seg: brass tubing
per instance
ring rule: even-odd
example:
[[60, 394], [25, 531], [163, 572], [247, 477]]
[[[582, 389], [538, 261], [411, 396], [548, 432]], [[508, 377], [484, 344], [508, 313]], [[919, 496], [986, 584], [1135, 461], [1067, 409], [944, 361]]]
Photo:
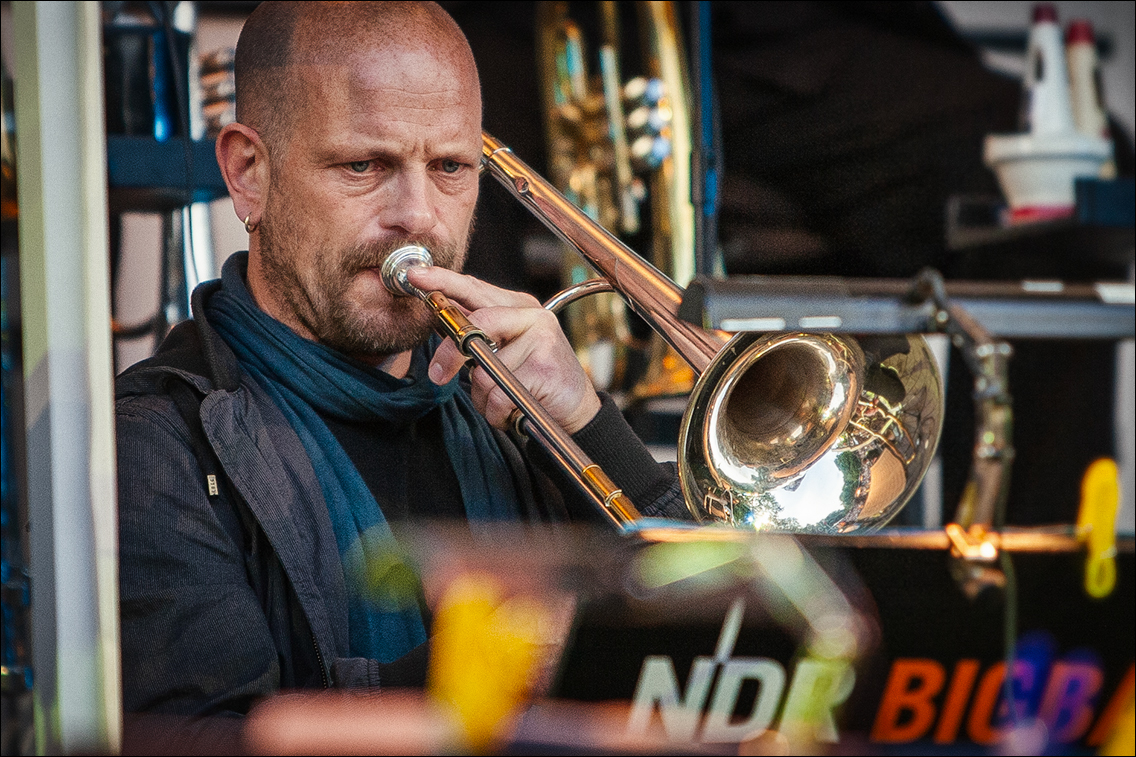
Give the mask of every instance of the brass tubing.
[[489, 341], [484, 332], [472, 324], [461, 311], [439, 292], [424, 293], [422, 299], [430, 307], [443, 330], [450, 336], [458, 347], [460, 352], [467, 357], [471, 357], [468, 341], [476, 336]]
[[630, 501], [598, 465], [594, 464], [585, 468], [582, 473], [583, 477], [587, 480], [596, 491], [604, 495], [605, 506], [614, 511], [624, 518], [637, 518], [641, 516]]
[[587, 462], [587, 458], [571, 460], [561, 455], [552, 441], [537, 424], [530, 422], [523, 414], [517, 427], [521, 433], [529, 435], [553, 457], [588, 495], [593, 503], [610, 522], [623, 532], [642, 516], [631, 501], [606, 475], [598, 465]]
[[683, 289], [617, 239], [573, 204], [495, 138], [483, 132], [483, 163], [496, 180], [528, 208], [559, 238], [576, 248], [597, 273], [606, 278], [629, 306], [669, 343], [697, 373], [701, 374], [725, 345], [726, 340], [719, 335], [679, 319], [677, 313], [682, 300]]
[[[409, 264], [392, 265], [384, 273], [384, 280], [392, 293], [415, 296], [428, 304], [441, 331], [455, 342], [461, 353], [481, 367], [513, 402], [526, 419], [518, 427], [532, 435], [561, 465], [589, 497], [599, 512], [619, 531], [627, 531], [640, 516], [635, 507], [549, 414], [495, 354], [496, 347], [482, 330], [469, 321], [465, 314], [440, 292], [426, 292], [408, 284], [399, 286], [394, 283]], [[429, 264], [426, 258], [416, 264]]]
[[545, 309], [558, 314], [566, 306], [571, 303], [595, 293], [616, 291], [605, 278], [593, 278], [562, 291], [553, 296], [542, 305]]
[[639, 516], [633, 505], [624, 497], [618, 508], [611, 506], [608, 501], [611, 491], [596, 486], [593, 480], [584, 474], [586, 470], [598, 467], [548, 413], [526, 388], [498, 358], [483, 333], [479, 332], [467, 337], [465, 345], [471, 358], [490, 375], [493, 380], [523, 413], [530, 428], [534, 426], [539, 429], [541, 439], [546, 442], [546, 446], [590, 497], [601, 513], [620, 531], [626, 531]]

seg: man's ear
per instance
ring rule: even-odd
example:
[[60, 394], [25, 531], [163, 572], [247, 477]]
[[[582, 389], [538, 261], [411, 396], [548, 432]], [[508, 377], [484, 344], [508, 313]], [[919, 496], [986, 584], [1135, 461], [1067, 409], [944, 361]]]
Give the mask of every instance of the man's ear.
[[267, 149], [257, 132], [248, 126], [238, 123], [231, 123], [222, 128], [216, 141], [216, 157], [238, 217], [252, 231], [258, 225], [262, 216], [270, 179], [270, 172]]

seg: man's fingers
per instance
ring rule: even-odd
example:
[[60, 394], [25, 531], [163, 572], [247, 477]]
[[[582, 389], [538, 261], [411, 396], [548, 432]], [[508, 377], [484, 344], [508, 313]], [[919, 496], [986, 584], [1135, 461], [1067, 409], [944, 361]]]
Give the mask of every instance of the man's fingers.
[[460, 352], [452, 339], [446, 338], [435, 352], [431, 360], [429, 368], [429, 378], [435, 385], [443, 385], [449, 382], [462, 368], [466, 359]]
[[502, 289], [486, 282], [448, 269], [436, 267], [416, 267], [408, 269], [407, 274], [410, 282], [423, 291], [439, 291], [452, 301], [471, 312], [482, 308], [493, 307], [511, 307], [516, 308], [539, 307], [540, 303], [529, 294]]
[[506, 422], [514, 407], [513, 403], [504, 392], [482, 368], [476, 368], [471, 373], [471, 396], [475, 407], [493, 427], [504, 428]]
[[[505, 290], [447, 269], [432, 267], [407, 271], [413, 285], [423, 290], [439, 292], [467, 312], [468, 319], [499, 346], [497, 357], [560, 424], [569, 434], [579, 430], [599, 411], [600, 401], [559, 325], [556, 315], [544, 309], [536, 299], [527, 294]], [[483, 369], [471, 372], [474, 404], [493, 426], [503, 429], [513, 408], [512, 403]], [[430, 379], [436, 383], [451, 381], [466, 361], [449, 339], [435, 353], [430, 368]]]
[[523, 338], [527, 342], [562, 334], [556, 315], [539, 307], [520, 308], [505, 306], [484, 307], [469, 314], [469, 319], [500, 346], [512, 344]]
[[[507, 307], [488, 307], [468, 314], [470, 321], [485, 332], [489, 339], [503, 348], [508, 346], [508, 352], [498, 352], [503, 361], [508, 354], [510, 362], [505, 363], [511, 369], [522, 364], [540, 340], [542, 333], [556, 337], [548, 329], [560, 330], [556, 316], [540, 307], [519, 309]], [[430, 366], [430, 379], [438, 385], [449, 381], [460, 371], [466, 360], [451, 339], [446, 339], [436, 352]]]

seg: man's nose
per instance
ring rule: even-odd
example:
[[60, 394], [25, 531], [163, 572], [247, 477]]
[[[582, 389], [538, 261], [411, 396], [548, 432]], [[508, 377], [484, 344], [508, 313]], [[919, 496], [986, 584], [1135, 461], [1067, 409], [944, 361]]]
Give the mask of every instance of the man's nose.
[[385, 228], [401, 231], [411, 235], [425, 233], [431, 231], [438, 221], [431, 197], [432, 188], [426, 171], [402, 171], [394, 183], [386, 202], [380, 212], [380, 221]]

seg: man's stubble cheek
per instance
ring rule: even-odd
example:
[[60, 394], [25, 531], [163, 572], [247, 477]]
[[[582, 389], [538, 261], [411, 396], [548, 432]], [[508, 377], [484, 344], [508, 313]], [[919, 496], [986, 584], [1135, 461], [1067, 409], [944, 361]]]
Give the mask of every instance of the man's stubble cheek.
[[[338, 251], [321, 260], [320, 271], [321, 287], [326, 305], [317, 338], [322, 342], [349, 354], [387, 355], [413, 348], [425, 340], [432, 330], [433, 318], [425, 305], [416, 299], [391, 295], [382, 287], [374, 270], [398, 244], [393, 239], [390, 245], [371, 245], [370, 249], [357, 247]], [[374, 249], [389, 246], [393, 249]]]
[[318, 257], [305, 261], [301, 259], [304, 255], [317, 255], [321, 245], [304, 238], [303, 230], [309, 227], [294, 207], [282, 200], [282, 194], [270, 187], [260, 231], [260, 253], [265, 274], [265, 283], [276, 299], [291, 311], [291, 315], [313, 333], [318, 333], [321, 323], [325, 318], [328, 305], [324, 271], [320, 269], [326, 263]]

